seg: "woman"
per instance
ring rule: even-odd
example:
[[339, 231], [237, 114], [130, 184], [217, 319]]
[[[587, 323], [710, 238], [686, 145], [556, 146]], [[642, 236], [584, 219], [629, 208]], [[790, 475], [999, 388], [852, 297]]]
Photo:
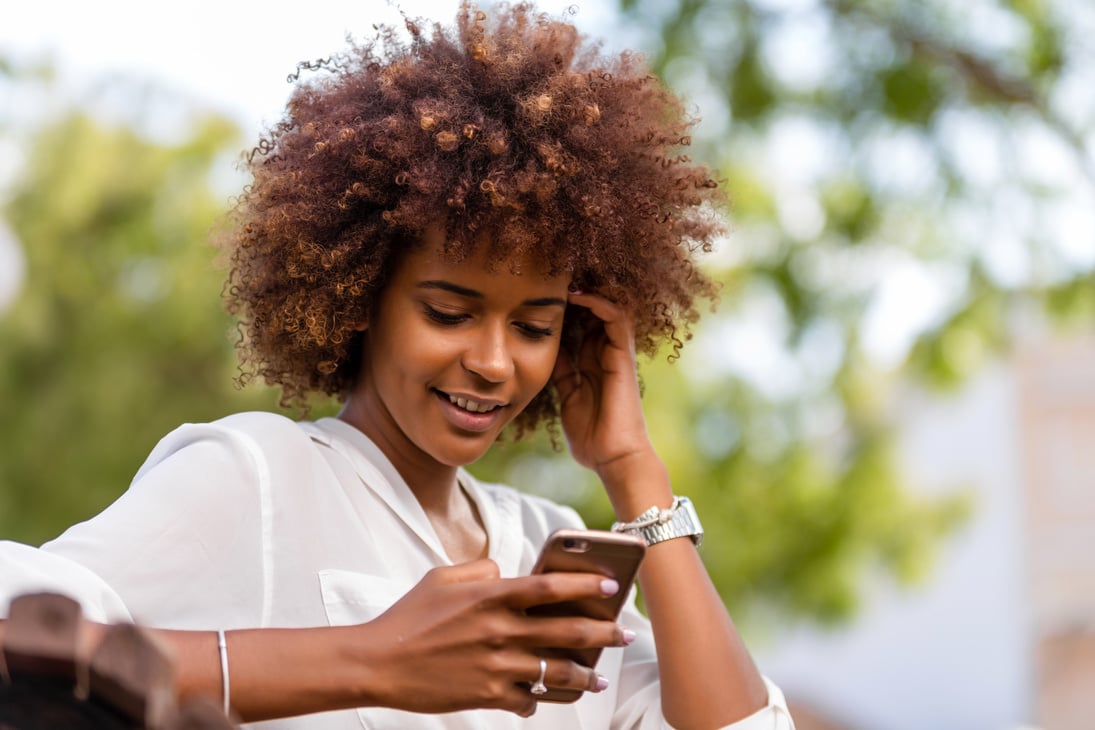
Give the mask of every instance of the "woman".
[[[635, 355], [685, 339], [699, 300], [714, 293], [691, 257], [720, 233], [718, 186], [680, 151], [691, 124], [678, 101], [629, 54], [607, 59], [585, 45], [573, 27], [520, 5], [482, 13], [463, 3], [453, 31], [408, 24], [409, 45], [387, 29], [373, 42], [314, 65], [320, 75], [297, 86], [284, 119], [262, 139], [248, 160], [255, 181], [240, 196], [228, 241], [228, 307], [242, 321], [241, 358], [248, 372], [281, 387], [287, 404], [305, 405], [312, 392], [336, 396], [344, 403], [338, 417], [298, 423], [270, 414], [249, 413], [178, 429], [160, 442], [119, 502], [43, 547], [52, 558], [74, 561], [105, 582], [137, 621], [160, 628], [179, 656], [179, 693], [220, 695], [245, 721], [319, 713], [261, 725], [286, 728], [673, 727], [791, 728], [779, 690], [759, 676], [694, 549], [702, 529], [687, 502], [677, 500], [646, 432]], [[574, 511], [505, 487], [480, 483], [465, 471], [510, 429], [516, 436], [559, 421], [573, 458], [599, 475], [623, 530], [643, 535], [649, 544], [639, 578], [649, 622], [630, 604], [616, 623], [583, 618], [534, 618], [523, 609], [557, 600], [610, 595], [620, 586], [589, 574], [526, 575], [549, 532], [582, 524]], [[541, 655], [543, 647], [608, 647], [595, 669]], [[537, 703], [539, 684], [586, 692], [575, 704]], [[671, 523], [643, 526], [662, 510]]]

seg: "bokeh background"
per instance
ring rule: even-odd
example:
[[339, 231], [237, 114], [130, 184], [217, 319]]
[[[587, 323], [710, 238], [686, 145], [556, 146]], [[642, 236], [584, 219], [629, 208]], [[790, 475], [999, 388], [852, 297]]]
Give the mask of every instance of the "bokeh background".
[[[704, 264], [724, 284], [721, 300], [680, 356], [644, 362], [647, 415], [679, 492], [693, 496], [709, 532], [702, 553], [763, 669], [786, 689], [801, 730], [1069, 730], [1092, 727], [1095, 706], [1095, 453], [1095, 5], [1081, 0], [603, 0], [574, 4], [545, 0], [539, 7], [572, 19], [611, 50], [639, 48], [659, 75], [685, 96], [698, 119], [691, 154], [715, 166], [730, 192], [733, 233]], [[235, 164], [263, 127], [278, 120], [297, 62], [323, 57], [399, 15], [381, 2], [63, 2], [52, 0], [5, 6], [0, 33], [0, 537], [38, 544], [113, 501], [157, 440], [174, 426], [250, 408], [277, 408], [277, 394], [259, 384], [235, 388], [234, 329], [218, 303], [223, 273], [207, 240], [244, 180]], [[476, 472], [575, 504], [595, 527], [612, 518], [594, 481], [543, 440], [497, 449]], [[456, 0], [405, 0], [405, 11], [448, 24]], [[331, 413], [335, 404], [316, 402], [313, 415]]]

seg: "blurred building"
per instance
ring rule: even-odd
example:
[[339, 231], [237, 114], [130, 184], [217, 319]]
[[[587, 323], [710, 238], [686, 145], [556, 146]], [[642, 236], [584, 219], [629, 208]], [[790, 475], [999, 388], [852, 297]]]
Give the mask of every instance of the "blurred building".
[[1071, 341], [1043, 341], [1022, 347], [1017, 360], [1020, 426], [1022, 437], [1023, 498], [1026, 547], [1026, 585], [1030, 603], [1030, 636], [1033, 647], [1034, 711], [1040, 725], [1050, 730], [1078, 730], [1095, 727], [1095, 338]]
[[911, 481], [930, 491], [971, 487], [977, 501], [972, 521], [942, 546], [931, 578], [925, 585], [903, 590], [882, 579], [871, 587], [863, 615], [851, 626], [830, 632], [807, 626], [793, 627], [757, 652], [764, 670], [783, 686], [793, 706], [799, 707], [798, 730], [1091, 730], [1095, 719], [1095, 335], [1067, 341], [1038, 336], [1024, 340], [1009, 361], [991, 367], [957, 395], [914, 395], [903, 404], [903, 454]]

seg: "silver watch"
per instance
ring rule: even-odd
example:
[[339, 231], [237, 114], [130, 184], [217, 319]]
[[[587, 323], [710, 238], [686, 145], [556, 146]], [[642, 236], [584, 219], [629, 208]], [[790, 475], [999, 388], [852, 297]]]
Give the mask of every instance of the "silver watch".
[[657, 507], [652, 507], [629, 523], [613, 525], [613, 530], [640, 536], [645, 540], [648, 546], [671, 539], [689, 536], [697, 547], [702, 542], [703, 529], [693, 504], [688, 497], [676, 497], [672, 507], [667, 510], [663, 510]]

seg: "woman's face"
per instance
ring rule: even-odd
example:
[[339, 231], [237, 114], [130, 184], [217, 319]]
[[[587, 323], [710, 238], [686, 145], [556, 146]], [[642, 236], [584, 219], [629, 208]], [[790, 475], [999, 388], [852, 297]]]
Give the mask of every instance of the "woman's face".
[[351, 397], [364, 422], [356, 424], [372, 438], [410, 482], [406, 468], [467, 465], [484, 455], [503, 429], [540, 392], [552, 374], [560, 343], [570, 275], [547, 277], [533, 261], [521, 257], [486, 270], [483, 245], [475, 256], [455, 265], [441, 258], [442, 235], [436, 231], [426, 234], [425, 245], [405, 258], [379, 297], [368, 326], [362, 376]]

